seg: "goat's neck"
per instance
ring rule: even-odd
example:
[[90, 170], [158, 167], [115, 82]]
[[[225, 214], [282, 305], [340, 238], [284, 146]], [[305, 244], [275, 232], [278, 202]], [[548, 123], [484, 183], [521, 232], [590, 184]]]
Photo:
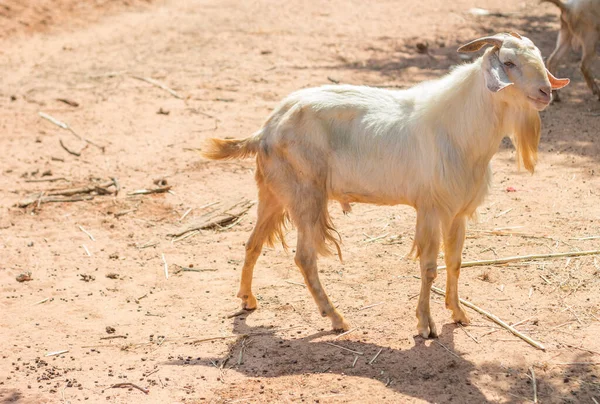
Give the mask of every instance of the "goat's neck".
[[464, 156], [468, 158], [467, 164], [481, 166], [486, 166], [496, 152], [502, 139], [505, 135], [504, 124], [502, 117], [509, 106], [505, 103], [499, 101], [499, 97], [487, 89], [481, 69], [481, 59], [471, 64], [457, 68], [450, 76], [449, 85], [439, 101], [440, 106], [436, 113], [438, 122], [442, 121], [442, 127], [451, 128], [444, 136], [448, 136], [448, 140], [461, 150]]

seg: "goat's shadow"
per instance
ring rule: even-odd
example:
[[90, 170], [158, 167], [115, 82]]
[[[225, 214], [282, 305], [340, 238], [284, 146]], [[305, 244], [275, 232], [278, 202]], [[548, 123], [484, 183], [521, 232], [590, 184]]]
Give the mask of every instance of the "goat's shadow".
[[[458, 398], [460, 402], [482, 403], [489, 401], [477, 386], [470, 382], [471, 374], [477, 367], [454, 351], [454, 341], [453, 332], [457, 327], [453, 324], [443, 324], [440, 338], [435, 340], [425, 340], [419, 336], [414, 337], [414, 345], [407, 349], [394, 349], [369, 342], [343, 339], [332, 341], [314, 341], [333, 332], [318, 332], [308, 336], [288, 339], [277, 336], [271, 328], [247, 326], [245, 317], [235, 319], [233, 333], [241, 335], [252, 335], [252, 341], [249, 346], [242, 348], [243, 339], [239, 339], [223, 357], [198, 358], [196, 361], [176, 360], [166, 363], [172, 365], [196, 365], [209, 367], [222, 364], [227, 360], [227, 366], [249, 377], [270, 378], [292, 375], [330, 373], [372, 379], [397, 392], [430, 402], [448, 402]], [[236, 364], [241, 349], [245, 349], [243, 363]], [[380, 350], [382, 350], [373, 363], [369, 363]], [[360, 352], [364, 355], [358, 355], [347, 350]], [[328, 344], [335, 343], [338, 347]]]

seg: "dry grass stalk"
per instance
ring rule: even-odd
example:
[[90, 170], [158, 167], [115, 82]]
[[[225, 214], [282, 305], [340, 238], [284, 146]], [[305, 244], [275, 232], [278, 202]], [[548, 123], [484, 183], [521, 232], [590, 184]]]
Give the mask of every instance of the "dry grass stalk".
[[253, 206], [255, 202], [247, 200], [243, 200], [235, 204], [221, 212], [211, 213], [206, 220], [200, 224], [179, 232], [167, 234], [175, 239], [180, 240], [184, 238], [180, 238], [189, 233], [196, 233], [202, 230], [215, 229], [213, 228], [221, 229], [225, 226], [231, 225], [237, 221]]
[[303, 287], [305, 287], [305, 284], [297, 282], [286, 280], [285, 281], [285, 282], [291, 284]]
[[359, 356], [357, 355], [356, 355], [352, 364], [352, 368], [354, 368], [358, 360]]
[[69, 352], [69, 350], [59, 350], [61, 351], [50, 352], [45, 355], [47, 357], [59, 355]]
[[89, 250], [85, 244], [82, 244], [82, 248], [83, 248], [87, 255], [91, 257], [91, 254]]
[[339, 345], [328, 342], [326, 342], [324, 343], [341, 349], [344, 350], [351, 352], [357, 355], [364, 355], [364, 353], [362, 352], [357, 351], [349, 349]]
[[50, 115], [43, 112], [39, 112], [39, 115], [43, 118], [49, 121], [63, 129], [67, 130], [73, 134], [73, 135], [81, 140], [98, 148], [103, 152], [105, 151], [105, 147], [99, 145], [83, 137], [78, 134], [67, 124], [55, 118]]
[[436, 340], [433, 341], [443, 348], [452, 355], [459, 359], [463, 359], [461, 357], [454, 352], [452, 351], [440, 342]]
[[458, 325], [466, 334], [468, 336], [475, 342], [478, 344], [480, 343], [473, 335], [469, 333], [466, 329], [461, 323], [457, 323]]
[[131, 77], [138, 80], [144, 81], [151, 84], [156, 87], [160, 88], [166, 91], [172, 95], [176, 98], [180, 99], [184, 98], [175, 91], [164, 84], [158, 81], [151, 78], [133, 75]]
[[66, 178], [62, 177], [55, 177], [51, 178], [33, 179], [26, 180], [23, 182], [30, 183], [49, 182], [64, 181], [69, 182]]
[[164, 270], [166, 279], [170, 278], [169, 277], [168, 269], [168, 265], [166, 261], [164, 253], [162, 253], [161, 256], [162, 260], [164, 264]]
[[[474, 310], [483, 315], [497, 324], [508, 330], [512, 333], [525, 341], [531, 345], [537, 348], [545, 351], [545, 347], [543, 345], [518, 331], [514, 328], [503, 321], [493, 314], [486, 311], [463, 299], [459, 299], [462, 304]], [[440, 295], [445, 296], [445, 292], [442, 290], [434, 286], [430, 289], [435, 293]]]
[[382, 305], [386, 302], [381, 302], [374, 304], [363, 307], [357, 310], [358, 311], [360, 311], [371, 308], [381, 305]]
[[533, 366], [528, 370], [530, 370], [532, 383], [533, 389], [533, 402], [537, 404], [538, 403], [537, 392], [537, 383]]
[[91, 234], [87, 231], [80, 225], [78, 226], [80, 230], [86, 234], [91, 240], [92, 241], [96, 241], [93, 236], [92, 234]]
[[[57, 202], [74, 202], [94, 199], [93, 198], [97, 195], [104, 195], [116, 193], [108, 188], [112, 187], [116, 187], [114, 178], [110, 180], [102, 183], [89, 185], [81, 187], [44, 191], [39, 196], [19, 201], [16, 206], [24, 208], [36, 203], [40, 206], [42, 203]], [[65, 198], [60, 198], [59, 196], [67, 197]]]
[[142, 195], [159, 193], [163, 193], [167, 192], [171, 190], [172, 186], [163, 186], [165, 187], [160, 187], [152, 189], [142, 189], [131, 192], [127, 194], [131, 196], [138, 195]]
[[183, 221], [184, 218], [191, 212], [193, 208], [189, 208], [180, 218], [179, 220], [180, 222]]
[[383, 348], [380, 348], [380, 349], [375, 355], [369, 362], [368, 364], [371, 365], [373, 364], [380, 354], [382, 352]]
[[[462, 262], [461, 268], [468, 267], [490, 265], [496, 265], [519, 261], [525, 261], [538, 259], [551, 258], [574, 257], [600, 254], [600, 250], [590, 250], [586, 251], [574, 251], [562, 253], [538, 254], [523, 256], [516, 256], [490, 260], [470, 261]], [[441, 270], [446, 269], [446, 265], [441, 265], [436, 269]]]
[[359, 328], [354, 328], [340, 334], [333, 339], [336, 340], [337, 340], [344, 336], [345, 336], [357, 330]]
[[585, 348], [574, 346], [575, 345], [565, 344], [566, 346], [583, 351], [594, 354], [599, 355], [600, 355], [600, 352], [591, 350]]

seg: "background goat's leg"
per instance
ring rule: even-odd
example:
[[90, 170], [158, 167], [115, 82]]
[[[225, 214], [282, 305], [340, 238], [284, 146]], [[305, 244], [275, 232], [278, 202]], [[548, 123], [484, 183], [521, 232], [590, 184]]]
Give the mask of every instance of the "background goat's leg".
[[453, 310], [452, 318], [454, 322], [459, 322], [464, 325], [469, 324], [470, 321], [464, 309], [460, 306], [458, 292], [458, 282], [462, 258], [462, 253], [465, 237], [466, 219], [462, 216], [458, 216], [451, 222], [449, 226], [444, 226], [444, 248], [445, 252], [444, 256], [446, 265], [447, 278], [445, 304], [448, 309]]
[[317, 265], [317, 251], [315, 247], [317, 240], [314, 239], [320, 234], [311, 227], [310, 222], [304, 222], [300, 228], [299, 226], [298, 235], [297, 249], [295, 257], [295, 261], [304, 276], [305, 282], [315, 301], [323, 317], [327, 316], [331, 319], [333, 329], [338, 331], [342, 330], [347, 331], [350, 327], [343, 317], [335, 308], [328, 297], [319, 280]]
[[[553, 75], [557, 76], [558, 64], [570, 50], [571, 48], [572, 35], [567, 25], [563, 22], [561, 22], [561, 29], [559, 32], [557, 40], [556, 48], [549, 57], [547, 61], [547, 68]], [[558, 90], [554, 90], [554, 101], [560, 101]]]
[[237, 296], [242, 299], [242, 307], [247, 310], [252, 310], [256, 309], [257, 305], [256, 299], [251, 291], [252, 287], [253, 269], [260, 254], [264, 243], [276, 229], [280, 221], [283, 214], [283, 208], [281, 204], [266, 186], [259, 186], [259, 196], [257, 220], [256, 224], [245, 246], [246, 251], [244, 265], [243, 265], [239, 292]]
[[417, 211], [417, 221], [415, 239], [415, 245], [417, 249], [417, 254], [420, 258], [421, 280], [421, 287], [416, 314], [418, 321], [417, 327], [419, 335], [425, 338], [433, 338], [437, 337], [437, 332], [436, 327], [430, 312], [430, 292], [432, 284], [437, 276], [437, 257], [440, 245], [439, 218], [435, 212], [422, 210]]
[[580, 68], [588, 86], [596, 96], [600, 99], [600, 90], [594, 78], [591, 73], [590, 66], [595, 55], [595, 47], [598, 40], [598, 35], [595, 31], [587, 34], [586, 37], [582, 38], [582, 50], [583, 50], [581, 63]]

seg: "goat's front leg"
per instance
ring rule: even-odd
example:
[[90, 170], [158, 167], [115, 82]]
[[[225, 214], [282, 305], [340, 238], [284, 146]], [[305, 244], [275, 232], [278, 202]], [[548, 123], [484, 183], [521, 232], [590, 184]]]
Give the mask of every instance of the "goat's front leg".
[[466, 220], [464, 216], [454, 218], [449, 226], [444, 226], [444, 255], [447, 275], [445, 305], [448, 309], [452, 310], [452, 318], [454, 322], [465, 325], [469, 324], [470, 320], [463, 308], [460, 305], [458, 293], [458, 282], [462, 260], [462, 252], [465, 238]]
[[323, 317], [329, 317], [332, 323], [332, 328], [336, 331], [346, 331], [350, 328], [343, 316], [339, 313], [331, 302], [322, 286], [318, 276], [317, 259], [317, 252], [315, 248], [315, 232], [308, 226], [304, 228], [299, 228], [298, 233], [297, 249], [295, 257], [295, 262], [300, 269], [304, 277], [305, 282], [318, 307], [320, 312]]
[[417, 329], [419, 334], [424, 338], [434, 338], [438, 336], [436, 327], [430, 312], [430, 292], [433, 282], [437, 276], [437, 257], [440, 245], [439, 222], [438, 216], [433, 212], [417, 211], [417, 225], [415, 237], [415, 246], [417, 249], [417, 254], [420, 258], [421, 280], [421, 286], [418, 304], [416, 314], [418, 321]]

